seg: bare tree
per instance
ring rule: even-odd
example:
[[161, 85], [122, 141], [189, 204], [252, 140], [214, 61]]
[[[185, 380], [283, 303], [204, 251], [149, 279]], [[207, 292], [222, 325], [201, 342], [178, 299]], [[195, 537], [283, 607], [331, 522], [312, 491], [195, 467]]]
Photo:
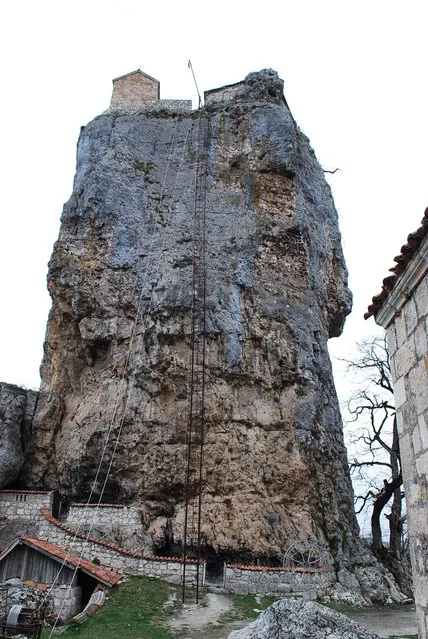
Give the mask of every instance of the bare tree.
[[[403, 499], [401, 463], [389, 356], [385, 337], [374, 336], [358, 344], [358, 352], [354, 360], [345, 360], [349, 371], [355, 372], [360, 384], [358, 391], [354, 393], [348, 402], [348, 411], [351, 419], [347, 420], [351, 444], [355, 452], [349, 465], [352, 477], [360, 479], [359, 486], [366, 485], [356, 496], [356, 510], [358, 514], [365, 509], [371, 508], [372, 549], [378, 557], [384, 557], [387, 550], [398, 558], [401, 554], [403, 523]], [[381, 518], [386, 506], [391, 502], [390, 512], [385, 515], [389, 521], [389, 538], [387, 546], [384, 545], [382, 531]]]

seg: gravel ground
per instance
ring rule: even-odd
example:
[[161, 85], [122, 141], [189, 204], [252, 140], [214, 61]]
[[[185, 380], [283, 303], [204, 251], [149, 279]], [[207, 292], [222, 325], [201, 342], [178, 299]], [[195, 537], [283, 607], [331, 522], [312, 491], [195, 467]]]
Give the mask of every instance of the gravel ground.
[[391, 636], [404, 637], [418, 634], [415, 609], [414, 603], [410, 605], [399, 605], [362, 609], [348, 614], [348, 616], [356, 621], [366, 628], [376, 633], [382, 638], [386, 638]]
[[[183, 639], [227, 639], [230, 633], [245, 626], [250, 623], [252, 619], [222, 623], [217, 622], [221, 616], [233, 609], [233, 601], [226, 596], [208, 592], [203, 598], [199, 604], [186, 604], [180, 615], [174, 616], [169, 625], [172, 630], [185, 632]], [[348, 616], [356, 621], [366, 628], [376, 633], [382, 638], [387, 638], [391, 636], [404, 638], [417, 634], [416, 618], [414, 605], [391, 606], [357, 609], [347, 613]]]

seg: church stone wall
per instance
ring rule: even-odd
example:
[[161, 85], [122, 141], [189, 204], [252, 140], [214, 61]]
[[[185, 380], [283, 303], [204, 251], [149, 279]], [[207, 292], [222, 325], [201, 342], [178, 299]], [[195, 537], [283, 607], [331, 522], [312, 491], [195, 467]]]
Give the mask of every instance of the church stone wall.
[[137, 107], [142, 102], [153, 100], [158, 100], [160, 96], [159, 94], [160, 86], [158, 81], [140, 72], [135, 72], [122, 77], [118, 78], [113, 81], [113, 91], [110, 108], [118, 108]]
[[403, 477], [406, 499], [409, 536], [411, 541], [411, 552], [415, 597], [418, 619], [420, 639], [428, 639], [428, 569], [427, 565], [428, 545], [428, 368], [428, 277], [426, 271], [421, 278], [420, 268], [425, 268], [426, 260], [422, 257], [427, 251], [428, 245], [426, 241], [424, 245], [396, 286], [397, 300], [400, 294], [404, 302], [392, 312], [394, 298], [392, 293], [386, 302], [390, 304], [377, 315], [376, 321], [387, 328], [387, 336], [392, 368]]

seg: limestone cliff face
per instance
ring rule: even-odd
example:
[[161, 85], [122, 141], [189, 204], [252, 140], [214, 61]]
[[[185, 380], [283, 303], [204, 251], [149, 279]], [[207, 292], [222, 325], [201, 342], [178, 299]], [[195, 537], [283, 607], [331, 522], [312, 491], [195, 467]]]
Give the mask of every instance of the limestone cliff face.
[[34, 391], [21, 388], [13, 384], [0, 383], [0, 488], [5, 488], [17, 480], [24, 462], [24, 458], [32, 436], [33, 420], [36, 408], [38, 393]]
[[[50, 262], [49, 287], [53, 302], [46, 337], [36, 444], [23, 477], [30, 486], [55, 488], [74, 499], [88, 497], [109, 427], [112, 431], [94, 493], [99, 494], [111, 462], [103, 500], [141, 504], [144, 523], [158, 548], [174, 547], [182, 537], [185, 437], [188, 406], [194, 192], [197, 164], [206, 174], [207, 284], [207, 424], [204, 479], [203, 534], [207, 544], [217, 550], [249, 551], [257, 555], [280, 555], [294, 539], [317, 539], [338, 560], [349, 555], [357, 533], [338, 406], [327, 349], [327, 338], [339, 335], [351, 303], [336, 214], [329, 187], [306, 137], [299, 131], [282, 95], [282, 83], [272, 70], [252, 74], [236, 86], [208, 94], [202, 111], [177, 114], [155, 110], [129, 113], [109, 112], [96, 118], [80, 133], [74, 191], [64, 209], [60, 234]], [[121, 433], [114, 460], [112, 454], [117, 434]]]

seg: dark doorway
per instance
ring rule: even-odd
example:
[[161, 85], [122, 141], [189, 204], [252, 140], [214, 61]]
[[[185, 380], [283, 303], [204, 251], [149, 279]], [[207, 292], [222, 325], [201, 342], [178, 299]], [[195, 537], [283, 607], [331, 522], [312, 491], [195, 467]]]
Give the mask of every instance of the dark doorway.
[[206, 560], [205, 573], [205, 585], [212, 585], [223, 586], [224, 582], [224, 560], [219, 557], [214, 557]]

